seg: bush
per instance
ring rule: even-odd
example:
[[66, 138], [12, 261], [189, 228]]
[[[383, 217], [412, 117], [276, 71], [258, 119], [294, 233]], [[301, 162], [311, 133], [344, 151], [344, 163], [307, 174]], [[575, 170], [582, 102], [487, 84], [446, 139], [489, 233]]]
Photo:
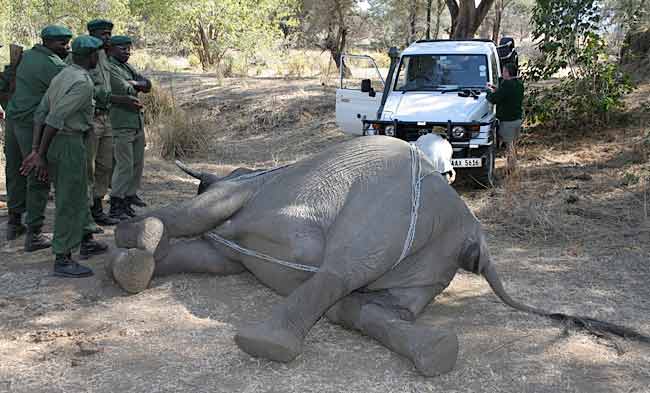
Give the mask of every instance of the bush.
[[524, 104], [527, 120], [533, 124], [540, 124], [557, 128], [575, 127], [582, 128], [602, 126], [610, 123], [612, 113], [621, 110], [624, 106], [623, 97], [631, 91], [633, 87], [630, 77], [623, 72], [617, 64], [608, 59], [604, 42], [599, 36], [592, 34], [587, 37], [586, 43], [576, 60], [576, 65], [569, 69], [568, 75], [556, 83], [545, 86], [528, 88]]
[[154, 84], [151, 93], [139, 96], [145, 108], [145, 123], [147, 127], [147, 138], [155, 153], [165, 159], [171, 159], [192, 156], [205, 151], [209, 141], [208, 128], [179, 107], [172, 93], [159, 87], [158, 84]]

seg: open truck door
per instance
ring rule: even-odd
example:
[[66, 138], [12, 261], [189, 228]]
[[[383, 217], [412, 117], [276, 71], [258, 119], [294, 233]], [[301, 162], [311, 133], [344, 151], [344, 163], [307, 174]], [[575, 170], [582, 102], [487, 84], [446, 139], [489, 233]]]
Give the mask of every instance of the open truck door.
[[340, 77], [340, 85], [336, 92], [336, 122], [343, 132], [350, 135], [364, 135], [364, 129], [362, 121], [366, 119], [375, 120], [380, 106], [384, 89], [388, 88], [376, 63], [372, 57], [364, 55], [353, 55], [343, 54], [341, 58]]

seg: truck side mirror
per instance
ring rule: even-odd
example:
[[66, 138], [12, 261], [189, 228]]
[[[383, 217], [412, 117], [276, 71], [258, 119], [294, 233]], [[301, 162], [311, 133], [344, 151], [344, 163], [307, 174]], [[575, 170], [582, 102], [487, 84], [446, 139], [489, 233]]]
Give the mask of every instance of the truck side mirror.
[[361, 92], [368, 93], [370, 97], [375, 97], [376, 93], [374, 89], [372, 88], [371, 81], [370, 79], [363, 79], [361, 82]]

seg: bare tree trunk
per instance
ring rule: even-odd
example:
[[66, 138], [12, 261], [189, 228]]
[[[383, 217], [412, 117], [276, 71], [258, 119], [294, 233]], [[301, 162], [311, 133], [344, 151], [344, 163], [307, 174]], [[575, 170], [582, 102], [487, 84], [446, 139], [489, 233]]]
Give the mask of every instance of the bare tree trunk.
[[410, 45], [416, 38], [416, 31], [417, 9], [418, 4], [417, 0], [410, 0], [409, 11], [409, 29], [407, 39], [406, 46]]
[[429, 40], [431, 39], [431, 25], [432, 19], [431, 21], [432, 13], [432, 4], [433, 0], [428, 0], [427, 3], [427, 7], [426, 28], [426, 39]]
[[500, 33], [502, 18], [505, 9], [504, 0], [495, 0], [494, 19], [494, 23], [492, 27], [492, 40], [496, 43], [498, 43]]
[[435, 33], [434, 38], [437, 39], [439, 38], [440, 29], [441, 25], [441, 18], [443, 10], [443, 4], [444, 0], [436, 0], [436, 18]]
[[[352, 74], [346, 65], [341, 63], [341, 56], [346, 49], [348, 29], [345, 22], [345, 17], [341, 2], [337, 0], [335, 3], [335, 7], [333, 11], [336, 13], [336, 20], [332, 20], [329, 24], [328, 29], [328, 33], [325, 45], [325, 49], [329, 50], [333, 60], [340, 71], [343, 66], [343, 75], [348, 76]], [[336, 33], [333, 32], [336, 26]]]
[[451, 34], [451, 39], [466, 39], [473, 38], [495, 0], [481, 0], [477, 7], [474, 0], [445, 0], [449, 9], [452, 21]]
[[199, 20], [197, 27], [197, 48], [199, 56], [200, 62], [201, 60], [203, 70], [208, 70], [210, 66], [214, 64], [210, 49], [210, 43], [203, 24]]

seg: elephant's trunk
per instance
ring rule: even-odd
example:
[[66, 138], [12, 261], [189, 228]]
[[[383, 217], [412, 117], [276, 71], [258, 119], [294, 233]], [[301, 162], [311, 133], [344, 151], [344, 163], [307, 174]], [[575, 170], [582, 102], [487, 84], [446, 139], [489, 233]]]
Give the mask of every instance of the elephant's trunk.
[[513, 300], [506, 292], [498, 275], [493, 263], [489, 262], [484, 268], [481, 273], [487, 281], [494, 292], [504, 303], [518, 310], [546, 317], [563, 322], [571, 323], [599, 337], [607, 337], [609, 333], [625, 338], [650, 343], [650, 337], [642, 334], [632, 329], [622, 326], [586, 317], [574, 316], [561, 313], [553, 313], [540, 309], [535, 308]]

